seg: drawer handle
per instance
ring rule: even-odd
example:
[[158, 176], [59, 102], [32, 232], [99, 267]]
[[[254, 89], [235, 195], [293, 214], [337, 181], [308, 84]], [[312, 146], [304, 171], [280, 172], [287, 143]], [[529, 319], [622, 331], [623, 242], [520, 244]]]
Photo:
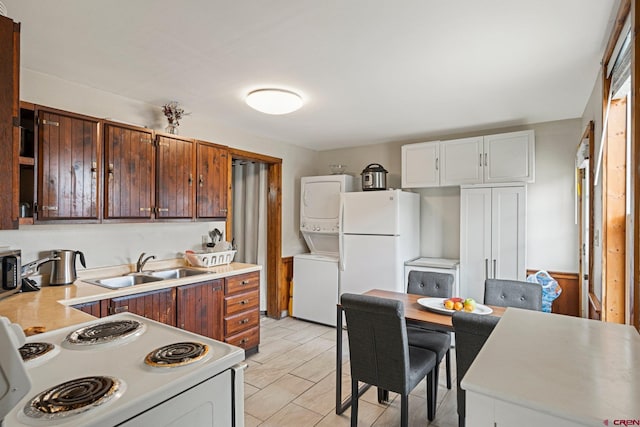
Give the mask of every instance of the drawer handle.
[[240, 342], [240, 344], [244, 344], [248, 342], [250, 340], [247, 338], [243, 338]]
[[250, 283], [250, 280], [243, 280], [241, 283], [241, 285], [246, 285]]
[[115, 307], [111, 307], [109, 311], [110, 311], [110, 314], [115, 314], [124, 312], [128, 312], [129, 309], [127, 304], [123, 306]]
[[247, 299], [245, 300], [243, 300], [239, 302], [239, 304], [244, 305], [248, 304], [251, 301]]
[[239, 321], [238, 324], [243, 325], [243, 324], [247, 324], [250, 320], [249, 318], [245, 318], [245, 319]]

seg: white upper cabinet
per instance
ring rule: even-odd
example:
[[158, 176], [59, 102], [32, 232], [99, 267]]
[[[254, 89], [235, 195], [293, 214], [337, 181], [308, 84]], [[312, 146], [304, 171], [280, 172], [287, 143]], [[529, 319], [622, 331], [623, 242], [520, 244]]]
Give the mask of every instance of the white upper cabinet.
[[441, 175], [441, 186], [447, 186], [481, 183], [483, 178], [483, 137], [473, 137], [442, 142], [441, 147], [442, 166]]
[[534, 159], [535, 139], [533, 130], [459, 139], [446, 141], [421, 143], [402, 146], [402, 187], [413, 188], [508, 182], [533, 182], [535, 167]]
[[419, 188], [440, 186], [440, 178], [439, 141], [402, 145], [402, 188]]
[[526, 182], [533, 182], [535, 177], [534, 172], [534, 130], [525, 131], [502, 134], [492, 135], [484, 137], [484, 183], [501, 182], [511, 182], [515, 181]]

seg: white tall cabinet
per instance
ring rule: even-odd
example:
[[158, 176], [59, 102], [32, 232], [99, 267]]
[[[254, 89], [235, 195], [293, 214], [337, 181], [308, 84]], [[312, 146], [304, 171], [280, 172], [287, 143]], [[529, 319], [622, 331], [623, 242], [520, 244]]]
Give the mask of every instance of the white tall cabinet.
[[525, 264], [526, 188], [524, 184], [507, 184], [490, 186], [461, 186], [460, 269], [460, 296], [473, 298], [477, 301], [484, 301], [484, 282], [486, 278], [525, 280], [526, 276]]

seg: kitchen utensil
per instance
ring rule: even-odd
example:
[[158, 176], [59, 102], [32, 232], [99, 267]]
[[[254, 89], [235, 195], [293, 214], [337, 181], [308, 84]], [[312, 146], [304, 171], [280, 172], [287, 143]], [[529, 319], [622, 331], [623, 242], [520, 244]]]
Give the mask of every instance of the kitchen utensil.
[[2, 250], [0, 253], [0, 268], [1, 272], [0, 279], [0, 298], [6, 297], [20, 291], [21, 285], [21, 250]]
[[373, 163], [368, 165], [361, 173], [362, 181], [362, 187], [363, 191], [387, 190], [386, 181], [386, 176], [388, 172], [384, 167], [377, 163]]
[[219, 241], [220, 241], [223, 235], [223, 234], [219, 229], [215, 228], [214, 229], [209, 231], [209, 234], [212, 241], [214, 247]]
[[76, 256], [80, 254], [80, 261], [83, 267], [86, 267], [84, 254], [80, 251], [70, 250], [53, 250], [51, 256], [60, 259], [55, 260], [52, 268], [49, 285], [64, 285], [71, 284], [77, 279], [76, 264]]

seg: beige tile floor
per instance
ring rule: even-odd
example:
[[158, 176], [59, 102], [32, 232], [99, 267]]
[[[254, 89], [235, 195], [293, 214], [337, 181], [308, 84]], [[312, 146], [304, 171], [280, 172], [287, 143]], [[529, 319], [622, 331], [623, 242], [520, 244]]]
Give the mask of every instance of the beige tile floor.
[[[336, 331], [332, 328], [291, 318], [276, 320], [264, 317], [261, 320], [261, 339], [260, 352], [247, 358], [248, 368], [245, 373], [245, 426], [279, 427], [324, 426], [338, 427], [350, 425], [350, 408], [341, 415], [335, 414], [335, 371]], [[430, 424], [427, 419], [425, 381], [417, 386], [410, 395], [409, 406], [409, 426], [457, 427], [455, 376], [455, 363], [452, 364], [453, 388], [447, 391], [443, 361], [441, 366], [436, 417]], [[400, 424], [400, 397], [392, 392], [389, 405], [378, 404], [376, 390], [373, 386], [360, 398], [358, 426], [396, 426]], [[350, 389], [347, 334], [343, 332], [343, 394], [345, 398]]]

